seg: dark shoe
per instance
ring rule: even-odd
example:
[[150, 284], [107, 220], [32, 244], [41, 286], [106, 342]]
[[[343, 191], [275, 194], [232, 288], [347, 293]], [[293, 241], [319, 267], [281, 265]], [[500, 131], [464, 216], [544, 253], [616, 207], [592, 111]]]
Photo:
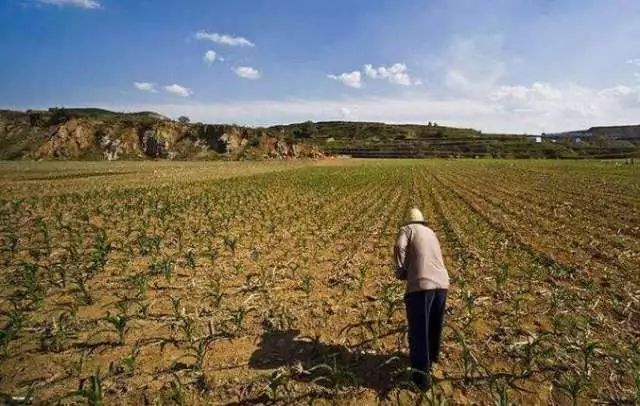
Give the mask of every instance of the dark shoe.
[[413, 373], [412, 374], [412, 380], [413, 382], [420, 391], [425, 391], [429, 389], [430, 387], [430, 380], [428, 374], [420, 372], [415, 372]]

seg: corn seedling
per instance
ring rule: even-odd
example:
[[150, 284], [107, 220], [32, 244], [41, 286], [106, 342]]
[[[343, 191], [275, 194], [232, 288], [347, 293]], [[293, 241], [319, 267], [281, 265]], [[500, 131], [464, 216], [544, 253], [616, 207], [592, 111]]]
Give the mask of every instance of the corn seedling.
[[166, 259], [161, 261], [152, 263], [149, 267], [152, 275], [163, 275], [167, 282], [171, 282], [172, 277], [174, 270], [174, 263]]
[[509, 278], [509, 269], [507, 264], [501, 263], [498, 268], [498, 272], [496, 272], [495, 277], [495, 286], [497, 294], [502, 295], [503, 293], [503, 287]]
[[129, 318], [126, 313], [122, 313], [112, 316], [109, 312], [102, 320], [106, 322], [117, 335], [118, 339], [117, 343], [120, 347], [125, 344], [125, 339], [126, 335], [129, 330], [128, 321], [129, 323]]
[[181, 319], [181, 323], [179, 324], [179, 328], [183, 335], [186, 341], [190, 344], [194, 342], [194, 337], [197, 332], [196, 327], [195, 321], [190, 317], [182, 314]]
[[10, 233], [7, 238], [8, 239], [6, 247], [2, 250], [8, 253], [8, 255], [3, 255], [4, 265], [7, 266], [13, 261], [16, 253], [18, 249], [19, 240], [16, 234]]
[[224, 245], [231, 251], [232, 255], [235, 255], [235, 253], [237, 245], [237, 238], [230, 236], [225, 236], [224, 239]]
[[186, 399], [185, 390], [184, 386], [177, 375], [174, 374], [174, 381], [170, 382], [170, 387], [168, 393], [168, 400], [175, 402], [176, 405], [180, 406], [184, 406], [186, 403]]
[[568, 372], [563, 374], [558, 379], [554, 380], [554, 386], [558, 387], [561, 391], [569, 397], [573, 405], [576, 406], [579, 404], [580, 395], [586, 388], [586, 383], [582, 375], [573, 371]]
[[591, 362], [595, 355], [597, 350], [600, 346], [600, 343], [594, 340], [589, 339], [590, 334], [588, 331], [584, 333], [583, 339], [580, 344], [580, 349], [583, 359], [582, 368], [582, 372], [585, 377], [591, 377]]
[[133, 375], [135, 371], [136, 365], [136, 361], [139, 355], [140, 349], [137, 343], [132, 348], [129, 354], [121, 358], [120, 365], [124, 368], [124, 372], [129, 375]]
[[67, 397], [80, 397], [84, 398], [89, 406], [103, 406], [103, 397], [102, 378], [99, 369], [94, 376], [93, 374], [89, 379], [89, 387], [85, 388], [86, 379], [82, 379], [80, 382], [78, 390], [77, 390], [66, 396]]
[[284, 367], [280, 367], [274, 371], [266, 377], [267, 383], [264, 389], [267, 394], [271, 400], [277, 400], [279, 391], [284, 392], [284, 396], [288, 396], [290, 392], [289, 385], [290, 380], [291, 376], [288, 370]]
[[77, 336], [74, 332], [72, 327], [71, 318], [73, 317], [71, 313], [65, 312], [61, 312], [57, 319], [53, 318], [50, 324], [47, 325], [43, 331], [40, 338], [40, 346], [43, 351], [48, 351], [59, 352], [64, 350], [67, 346], [68, 340]]
[[496, 403], [497, 406], [509, 406], [509, 395], [508, 390], [506, 385], [503, 385], [498, 388], [498, 392], [499, 398], [497, 402]]
[[84, 272], [82, 269], [77, 268], [73, 270], [71, 277], [72, 281], [76, 287], [76, 298], [85, 304], [92, 304], [94, 301], [93, 297], [89, 291], [88, 282], [90, 278], [90, 274]]
[[301, 285], [302, 289], [306, 294], [308, 296], [310, 295], [313, 289], [313, 285], [314, 279], [312, 278], [314, 277], [309, 274], [305, 274], [304, 276], [303, 274], [301, 281]]
[[189, 249], [185, 254], [185, 260], [186, 264], [190, 269], [195, 270], [196, 266], [196, 258], [193, 250]]
[[478, 369], [478, 363], [477, 359], [470, 349], [464, 336], [462, 332], [454, 328], [454, 334], [456, 342], [461, 346], [463, 367], [463, 372], [465, 383], [471, 383], [474, 376]]
[[340, 367], [337, 363], [336, 356], [331, 356], [332, 360], [331, 364], [323, 363], [325, 364], [319, 364], [309, 369], [307, 372], [313, 375], [319, 375], [312, 380], [313, 383], [320, 384], [332, 389], [335, 395], [341, 389], [350, 386], [354, 386], [358, 383], [355, 375], [346, 369]]
[[195, 361], [192, 366], [192, 369], [198, 372], [202, 372], [207, 353], [208, 353], [210, 344], [214, 341], [213, 337], [209, 336], [205, 336], [197, 339], [193, 339], [187, 349], [187, 353], [178, 359], [187, 358], [191, 358]]
[[148, 288], [148, 283], [147, 279], [145, 275], [140, 273], [133, 275], [128, 278], [129, 283], [132, 288], [134, 292], [134, 298], [141, 299], [145, 297], [146, 292]]
[[293, 327], [296, 317], [290, 312], [288, 308], [283, 305], [281, 305], [274, 308], [269, 308], [263, 318], [263, 326], [268, 330], [287, 330]]
[[383, 305], [385, 312], [385, 318], [387, 322], [391, 321], [395, 311], [402, 302], [401, 297], [401, 286], [395, 283], [383, 285], [380, 294], [377, 298]]
[[27, 318], [27, 313], [14, 302], [12, 302], [13, 308], [5, 313], [8, 319], [0, 330], [0, 348], [2, 356], [5, 357], [8, 355], [8, 346], [10, 342], [16, 338]]
[[170, 299], [174, 317], [177, 320], [181, 320], [184, 315], [185, 311], [184, 308], [181, 303], [182, 303], [182, 299], [180, 297], [176, 297], [170, 296], [169, 299]]
[[205, 294], [205, 298], [209, 299], [213, 307], [218, 308], [220, 305], [223, 298], [225, 294], [222, 288], [221, 284], [220, 279], [216, 279], [211, 281], [207, 287], [207, 290]]
[[236, 335], [244, 330], [244, 323], [248, 314], [256, 310], [254, 308], [243, 305], [231, 311], [229, 319], [233, 327], [233, 331]]
[[111, 244], [107, 241], [107, 237], [106, 233], [103, 229], [99, 229], [94, 240], [93, 245], [93, 253], [91, 263], [89, 267], [89, 275], [94, 276], [103, 270], [107, 261], [108, 254], [111, 250]]
[[136, 299], [134, 302], [138, 307], [138, 311], [141, 317], [145, 318], [149, 316], [149, 309], [151, 305], [151, 301], [145, 301], [140, 299]]
[[141, 236], [137, 241], [139, 250], [141, 255], [144, 256], [149, 255], [153, 253], [157, 254], [160, 250], [161, 237], [157, 236]]
[[37, 218], [39, 219], [36, 219], [36, 225], [38, 229], [41, 233], [42, 234], [43, 244], [45, 246], [46, 256], [47, 254], [48, 256], [51, 251], [50, 237], [47, 225], [41, 218]]
[[20, 267], [20, 282], [22, 289], [21, 295], [28, 299], [32, 305], [38, 304], [42, 301], [44, 293], [38, 277], [38, 266], [31, 263], [22, 263]]

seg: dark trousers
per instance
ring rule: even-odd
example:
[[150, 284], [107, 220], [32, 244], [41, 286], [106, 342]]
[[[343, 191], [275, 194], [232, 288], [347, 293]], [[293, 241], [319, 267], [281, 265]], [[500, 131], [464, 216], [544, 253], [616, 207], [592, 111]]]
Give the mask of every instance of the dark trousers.
[[438, 361], [442, 328], [446, 303], [447, 289], [432, 289], [423, 291], [412, 292], [405, 295], [405, 301], [408, 325], [408, 332], [411, 366], [414, 370], [412, 377], [417, 386], [421, 388], [428, 386], [427, 375], [432, 363]]

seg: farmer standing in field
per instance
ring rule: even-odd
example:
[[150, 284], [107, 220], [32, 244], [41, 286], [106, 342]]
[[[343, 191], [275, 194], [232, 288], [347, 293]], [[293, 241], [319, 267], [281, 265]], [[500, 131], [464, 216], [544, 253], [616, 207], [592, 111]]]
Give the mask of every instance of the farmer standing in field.
[[426, 224], [422, 212], [416, 208], [411, 208], [406, 223], [401, 227], [396, 240], [394, 251], [395, 274], [398, 279], [406, 280], [406, 288], [405, 301], [407, 317], [410, 357], [411, 366], [413, 370], [412, 377], [415, 384], [421, 389], [427, 389], [430, 383], [427, 377], [432, 363], [438, 362], [440, 343], [449, 279], [447, 271], [444, 265], [441, 249], [436, 235]]

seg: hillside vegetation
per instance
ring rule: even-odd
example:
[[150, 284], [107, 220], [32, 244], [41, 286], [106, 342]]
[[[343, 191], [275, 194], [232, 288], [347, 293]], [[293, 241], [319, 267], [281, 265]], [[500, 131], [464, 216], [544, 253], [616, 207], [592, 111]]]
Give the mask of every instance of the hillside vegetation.
[[46, 111], [0, 111], [0, 159], [80, 159], [89, 160], [146, 159], [151, 158], [193, 160], [230, 159], [291, 159], [304, 157], [319, 158], [326, 154], [359, 157], [407, 158], [434, 157], [551, 158], [618, 158], [640, 156], [640, 126], [596, 127], [587, 130], [553, 134], [532, 135], [516, 134], [487, 134], [473, 129], [442, 126], [430, 122], [426, 125], [410, 124], [390, 124], [370, 122], [308, 122], [262, 128], [245, 127], [234, 125], [192, 123], [185, 117], [175, 121], [154, 112], [120, 113], [95, 108], [75, 109], [61, 109], [53, 108]]
[[488, 134], [472, 129], [441, 126], [436, 124], [422, 125], [409, 124], [405, 125], [368, 122], [308, 122], [274, 127], [284, 132], [294, 139], [317, 146], [327, 153], [349, 155], [356, 157], [382, 157], [386, 158], [427, 157], [482, 157], [505, 158], [619, 158], [639, 155], [640, 150], [640, 126], [610, 127], [599, 127], [588, 130], [549, 135], [501, 134]]

